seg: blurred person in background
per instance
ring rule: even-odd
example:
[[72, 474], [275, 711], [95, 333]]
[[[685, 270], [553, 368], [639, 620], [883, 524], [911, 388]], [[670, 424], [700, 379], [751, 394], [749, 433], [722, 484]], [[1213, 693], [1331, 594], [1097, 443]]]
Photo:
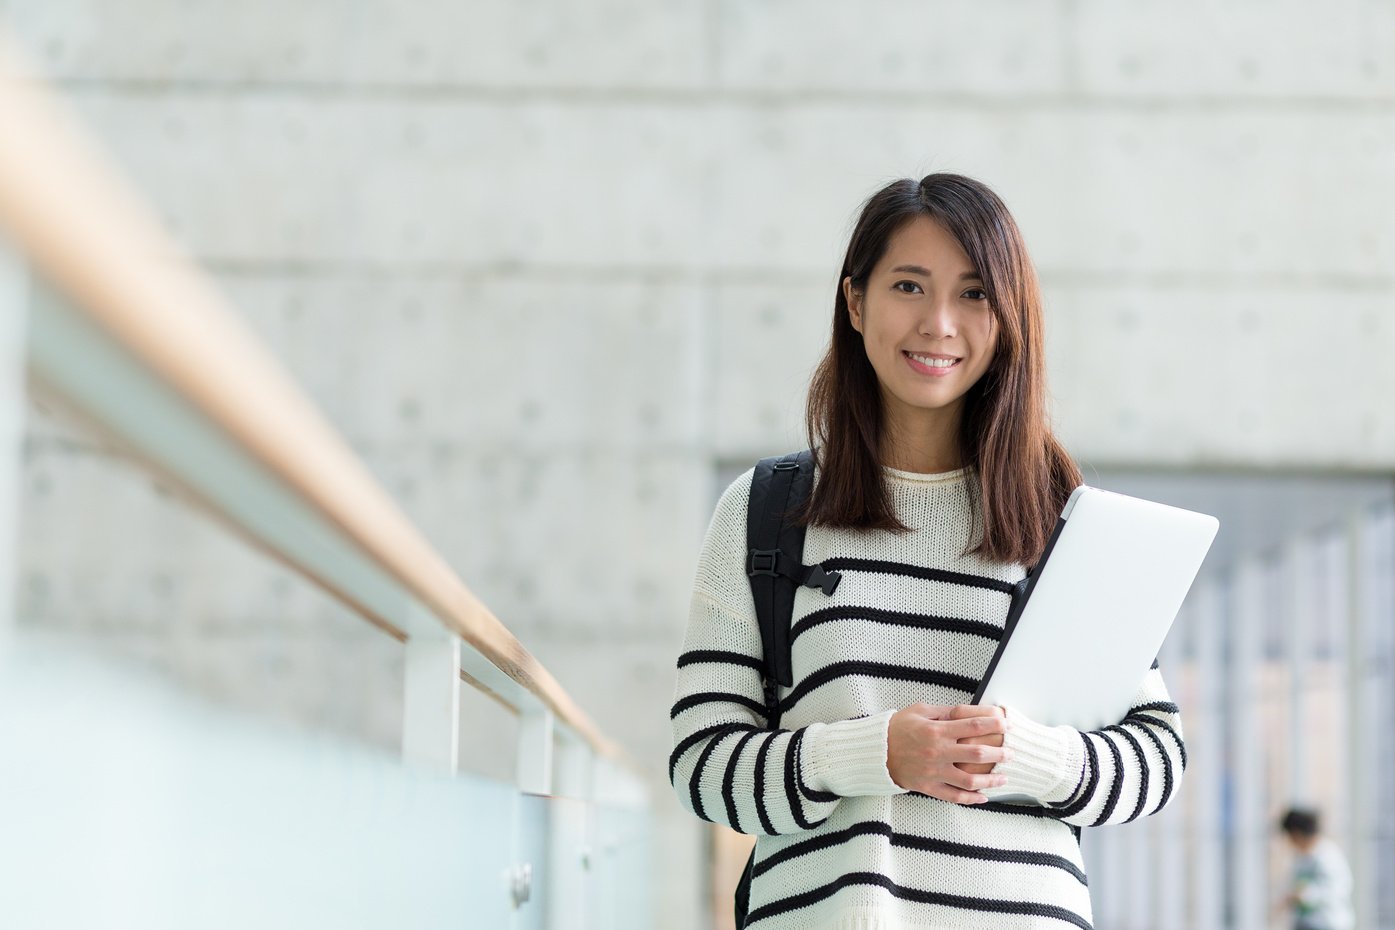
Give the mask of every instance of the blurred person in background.
[[1313, 809], [1297, 807], [1287, 810], [1278, 825], [1296, 854], [1288, 894], [1275, 908], [1281, 911], [1292, 911], [1292, 930], [1351, 930], [1354, 922], [1351, 903], [1352, 875], [1345, 856], [1334, 840], [1321, 835], [1320, 813]]
[[[889, 183], [865, 203], [848, 245], [834, 301], [831, 342], [809, 388], [806, 425], [814, 455], [812, 493], [785, 521], [808, 527], [802, 560], [843, 575], [831, 593], [796, 586], [790, 633], [793, 682], [771, 687], [777, 706], [768, 708], [761, 674], [763, 647], [748, 573], [747, 522], [753, 467], [733, 481], [721, 496], [703, 542], [674, 692], [669, 778], [681, 803], [696, 816], [756, 836], [745, 926], [769, 930], [899, 930], [911, 927], [1043, 930], [1091, 926], [1092, 910], [1079, 842], [1082, 827], [1125, 822], [1159, 812], [1176, 795], [1186, 763], [1181, 718], [1156, 664], [1146, 672], [1126, 717], [1089, 733], [1033, 720], [1016, 707], [968, 705], [1002, 636], [1013, 589], [1040, 557], [1060, 511], [1082, 474], [1052, 432], [1048, 418], [1042, 297], [1021, 232], [1001, 199], [979, 181], [953, 173]], [[996, 802], [995, 797], [1024, 794], [1035, 804]]]

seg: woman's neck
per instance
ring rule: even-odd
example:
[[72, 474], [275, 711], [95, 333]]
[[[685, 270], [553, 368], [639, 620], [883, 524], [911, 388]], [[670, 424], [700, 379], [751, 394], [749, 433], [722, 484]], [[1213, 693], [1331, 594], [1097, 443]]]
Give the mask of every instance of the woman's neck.
[[963, 466], [963, 459], [956, 451], [944, 450], [912, 450], [884, 453], [881, 458], [882, 464], [892, 468], [918, 473], [938, 473], [955, 470]]
[[914, 418], [914, 423], [889, 424], [883, 440], [880, 458], [883, 465], [916, 473], [936, 473], [954, 470], [963, 466], [964, 462], [959, 440], [959, 410], [952, 410], [917, 411], [922, 415]]

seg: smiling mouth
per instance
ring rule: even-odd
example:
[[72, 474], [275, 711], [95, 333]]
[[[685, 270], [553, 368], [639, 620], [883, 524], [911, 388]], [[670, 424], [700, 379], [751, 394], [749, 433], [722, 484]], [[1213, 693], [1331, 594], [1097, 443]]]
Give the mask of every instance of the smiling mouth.
[[909, 352], [902, 353], [916, 370], [931, 374], [941, 374], [953, 369], [962, 362], [962, 358], [937, 358], [919, 355]]

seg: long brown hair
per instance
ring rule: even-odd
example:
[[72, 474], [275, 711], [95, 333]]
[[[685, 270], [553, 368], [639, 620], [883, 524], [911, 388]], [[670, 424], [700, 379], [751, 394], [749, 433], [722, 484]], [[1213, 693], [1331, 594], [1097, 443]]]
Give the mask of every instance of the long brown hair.
[[920, 180], [902, 179], [891, 183], [867, 199], [850, 239], [838, 282], [829, 347], [813, 375], [808, 392], [805, 427], [820, 476], [804, 507], [790, 516], [802, 525], [910, 531], [895, 513], [880, 461], [884, 416], [879, 383], [859, 333], [851, 324], [842, 280], [850, 277], [855, 290], [864, 290], [871, 271], [884, 254], [894, 232], [923, 214], [939, 222], [959, 243], [981, 277], [1000, 330], [991, 366], [965, 394], [960, 439], [965, 465], [972, 465], [978, 481], [971, 485], [976, 521], [981, 520], [982, 537], [969, 551], [991, 561], [1035, 564], [1066, 498], [1081, 481], [1080, 469], [1053, 435], [1047, 414], [1041, 290], [1021, 233], [1002, 200], [978, 180], [954, 173], [935, 173]]

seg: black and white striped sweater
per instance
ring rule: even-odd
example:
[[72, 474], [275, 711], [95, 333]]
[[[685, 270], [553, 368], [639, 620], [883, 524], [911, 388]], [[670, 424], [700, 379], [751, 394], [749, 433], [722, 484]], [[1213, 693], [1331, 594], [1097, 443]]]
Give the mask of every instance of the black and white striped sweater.
[[892, 780], [886, 767], [888, 721], [897, 710], [914, 703], [946, 705], [968, 703], [1001, 637], [1013, 583], [1026, 574], [1023, 566], [960, 556], [972, 534], [968, 468], [931, 475], [884, 468], [898, 515], [914, 532], [807, 529], [803, 562], [843, 573], [833, 597], [803, 586], [796, 593], [792, 625], [793, 687], [780, 689], [782, 730], [766, 731], [760, 677], [762, 647], [745, 565], [747, 504], [754, 468], [735, 479], [721, 496], [702, 545], [672, 706], [670, 780], [681, 803], [698, 816], [758, 837], [748, 925], [763, 930], [831, 928], [835, 930], [1020, 930], [1091, 926], [1092, 912], [1079, 845], [1080, 827], [1129, 821], [1158, 812], [1176, 795], [1186, 760], [1180, 716], [1156, 665], [1147, 674], [1127, 716], [1116, 724], [1086, 733], [1064, 726], [1043, 726], [1008, 706], [1010, 760], [994, 767], [1008, 783], [982, 791], [991, 798], [1022, 792], [1042, 801], [1037, 807], [997, 802], [965, 806], [906, 791]]

